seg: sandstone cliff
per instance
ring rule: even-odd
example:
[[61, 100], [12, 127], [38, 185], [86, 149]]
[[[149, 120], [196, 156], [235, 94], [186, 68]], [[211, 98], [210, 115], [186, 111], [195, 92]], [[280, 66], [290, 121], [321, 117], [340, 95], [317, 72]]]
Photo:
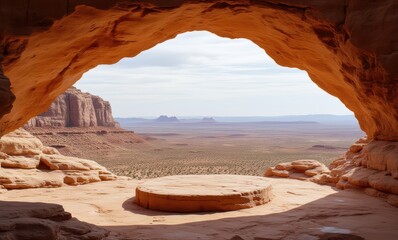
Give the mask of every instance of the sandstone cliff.
[[71, 87], [67, 91], [56, 98], [47, 111], [31, 119], [25, 126], [28, 127], [98, 127], [96, 126], [115, 127], [119, 125], [113, 118], [110, 103], [97, 96], [92, 95], [88, 93], [84, 93], [75, 87]]

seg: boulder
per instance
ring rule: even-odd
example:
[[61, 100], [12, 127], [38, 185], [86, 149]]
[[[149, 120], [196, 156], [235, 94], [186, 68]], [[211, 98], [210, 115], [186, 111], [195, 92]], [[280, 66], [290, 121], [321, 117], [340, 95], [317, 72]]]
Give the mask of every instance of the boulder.
[[1, 160], [0, 159], [1, 167], [6, 168], [13, 168], [32, 169], [37, 168], [40, 162], [40, 160], [36, 157], [13, 156], [12, 156], [10, 156], [5, 159]]
[[59, 171], [51, 171], [53, 172], [42, 171], [38, 169], [8, 169], [2, 168], [0, 171], [0, 184], [7, 189], [17, 189], [36, 188], [40, 188], [45, 187], [43, 188], [54, 187], [59, 187], [63, 186], [63, 180], [64, 174]]
[[98, 171], [64, 171], [65, 175], [64, 180], [63, 180], [65, 184], [70, 185], [78, 185], [90, 183], [97, 182], [101, 181], [100, 175], [99, 175]]
[[85, 159], [60, 155], [50, 155], [42, 154], [40, 157], [40, 161], [50, 168], [52, 170], [81, 170], [85, 171], [92, 170], [104, 170], [106, 169], [94, 161]]
[[43, 147], [43, 145], [40, 140], [28, 133], [28, 132], [21, 129], [17, 130], [0, 138], [0, 153], [16, 156], [23, 156], [36, 155], [40, 154]]
[[384, 199], [393, 206], [398, 206], [398, 142], [382, 141], [371, 141], [367, 139], [359, 139], [344, 155], [344, 156], [335, 160], [330, 163], [329, 168], [322, 164], [314, 160], [298, 160], [291, 162], [278, 164], [274, 167], [267, 168], [264, 175], [268, 177], [287, 177], [302, 180], [310, 181], [321, 184], [326, 184], [334, 186], [340, 189], [362, 189], [369, 195], [380, 197]]
[[321, 165], [311, 169], [306, 170], [306, 171], [303, 173], [309, 177], [311, 177], [321, 174], [326, 174], [330, 173], [330, 172], [329, 168], [322, 164]]
[[349, 149], [349, 151], [355, 153], [360, 152], [363, 148], [364, 144], [354, 143], [356, 144], [351, 145]]
[[370, 169], [359, 167], [357, 167], [352, 169], [347, 173], [345, 174], [348, 182], [354, 185], [362, 187], [368, 187], [369, 185], [369, 177], [377, 172], [377, 171]]
[[6, 152], [0, 152], [0, 192], [4, 192], [4, 189], [12, 189], [60, 187], [64, 185], [78, 185], [101, 181], [115, 180], [116, 176], [110, 172], [105, 168], [94, 161], [61, 155], [56, 149], [49, 147], [43, 145], [40, 140], [34, 137], [25, 130], [20, 129], [12, 133], [3, 136], [0, 140], [1, 149]]
[[287, 178], [293, 178], [303, 180], [314, 180], [318, 178], [310, 179], [317, 175], [326, 173], [330, 173], [330, 170], [323, 164], [315, 160], [305, 159], [301, 160], [297, 160], [290, 162], [280, 163], [273, 167], [267, 168], [263, 176], [271, 177], [273, 176]]
[[291, 162], [291, 165], [293, 169], [299, 172], [304, 172], [308, 170], [313, 169], [317, 167], [321, 167], [323, 164], [315, 160], [296, 160]]

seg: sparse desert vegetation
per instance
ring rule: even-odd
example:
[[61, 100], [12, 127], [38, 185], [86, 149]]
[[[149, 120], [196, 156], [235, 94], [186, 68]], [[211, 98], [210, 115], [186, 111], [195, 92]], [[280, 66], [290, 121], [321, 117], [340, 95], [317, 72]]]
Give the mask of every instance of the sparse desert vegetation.
[[66, 146], [59, 149], [62, 153], [95, 160], [119, 175], [124, 175], [139, 179], [181, 174], [229, 174], [262, 175], [265, 168], [283, 162], [299, 159], [316, 159], [326, 164], [342, 155], [351, 144], [363, 134], [356, 125], [350, 124], [290, 123], [265, 123], [136, 123], [132, 125], [123, 127], [136, 132], [138, 136], [130, 134], [93, 134], [97, 136], [80, 136], [76, 134], [64, 135], [55, 134], [37, 136], [46, 144], [60, 144]]

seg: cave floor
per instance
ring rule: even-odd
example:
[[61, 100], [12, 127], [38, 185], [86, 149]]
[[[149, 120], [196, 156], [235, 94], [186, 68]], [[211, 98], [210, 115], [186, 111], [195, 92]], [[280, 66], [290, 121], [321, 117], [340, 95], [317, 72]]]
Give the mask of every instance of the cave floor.
[[393, 240], [398, 239], [398, 209], [391, 206], [383, 200], [368, 196], [355, 190], [347, 190], [341, 191], [328, 186], [321, 186], [313, 183], [289, 179], [271, 179], [275, 196], [270, 203], [249, 209], [228, 212], [184, 214], [157, 212], [141, 208], [133, 203], [135, 188], [139, 180], [121, 180], [96, 183], [78, 186], [68, 186], [60, 188], [16, 190], [1, 194], [0, 199], [6, 201], [38, 202], [62, 204], [67, 211], [80, 220], [94, 224], [107, 229], [111, 231], [110, 239], [225, 239], [244, 240], [297, 239], [309, 240], [316, 239], [374, 239]]

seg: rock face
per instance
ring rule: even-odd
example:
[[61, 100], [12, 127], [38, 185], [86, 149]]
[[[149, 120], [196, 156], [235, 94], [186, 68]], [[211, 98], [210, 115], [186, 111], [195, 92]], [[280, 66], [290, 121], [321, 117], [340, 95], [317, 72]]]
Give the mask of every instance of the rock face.
[[178, 176], [170, 176], [150, 179], [138, 185], [136, 189], [136, 203], [141, 206], [152, 210], [172, 212], [203, 212], [226, 211], [236, 210], [249, 208], [264, 204], [268, 202], [273, 198], [272, 187], [270, 183], [265, 179], [260, 177], [237, 175], [180, 175]]
[[299, 160], [287, 163], [283, 163], [270, 168], [266, 169], [265, 176], [271, 176], [307, 180], [322, 184], [329, 184], [341, 189], [353, 188], [364, 190], [366, 194], [383, 198], [392, 205], [398, 207], [398, 142], [380, 141], [369, 141], [366, 139], [360, 139], [353, 145], [349, 149], [343, 157], [335, 160], [328, 167], [314, 160]]
[[70, 87], [67, 91], [56, 98], [47, 111], [31, 119], [25, 126], [28, 127], [98, 127], [96, 126], [115, 127], [119, 125], [113, 118], [110, 103], [97, 96], [92, 95], [88, 93], [84, 93], [74, 87]]
[[2, 201], [0, 205], [0, 239], [14, 239], [18, 240], [27, 239], [44, 239], [48, 240], [69, 239], [86, 239], [97, 240], [104, 239], [109, 235], [109, 231], [100, 228], [94, 225], [82, 222], [72, 217], [69, 212], [65, 212], [62, 206], [57, 204], [20, 202], [10, 202]]
[[[2, 116], [5, 114], [10, 112], [12, 108], [12, 104], [15, 100], [15, 95], [11, 92], [11, 88], [9, 79], [5, 76], [3, 75], [1, 63], [0, 65], [0, 116]], [[2, 57], [0, 54], [0, 62]]]
[[[287, 0], [244, 1], [222, 0], [177, 0], [173, 1], [145, 0], [140, 1], [130, 0], [95, 1], [87, 0], [76, 1], [60, 0], [44, 4], [40, 1], [2, 2], [0, 20], [1, 52], [4, 56], [2, 63], [3, 67], [3, 74], [9, 78], [16, 98], [10, 113], [0, 119], [0, 135], [5, 134], [25, 124], [29, 119], [46, 110], [56, 97], [73, 85], [86, 71], [100, 64], [112, 64], [124, 57], [131, 57], [181, 33], [196, 30], [207, 30], [224, 37], [235, 38], [247, 38], [262, 48], [280, 65], [298, 68], [307, 71], [311, 79], [321, 88], [340, 99], [348, 108], [354, 112], [362, 128], [370, 139], [387, 140], [398, 140], [398, 65], [398, 55], [396, 51], [398, 44], [398, 14], [398, 4], [396, 0], [377, 1], [331, 0], [327, 1]], [[10, 106], [13, 98], [9, 97], [3, 100], [4, 106]], [[5, 79], [2, 90], [6, 94], [8, 83]]]
[[24, 130], [19, 129], [2, 137], [0, 141], [0, 185], [2, 189], [18, 189], [29, 188], [52, 187], [60, 187], [64, 185], [77, 185], [89, 183], [116, 179], [116, 176], [94, 161], [61, 155], [55, 148], [44, 146], [41, 141]]

